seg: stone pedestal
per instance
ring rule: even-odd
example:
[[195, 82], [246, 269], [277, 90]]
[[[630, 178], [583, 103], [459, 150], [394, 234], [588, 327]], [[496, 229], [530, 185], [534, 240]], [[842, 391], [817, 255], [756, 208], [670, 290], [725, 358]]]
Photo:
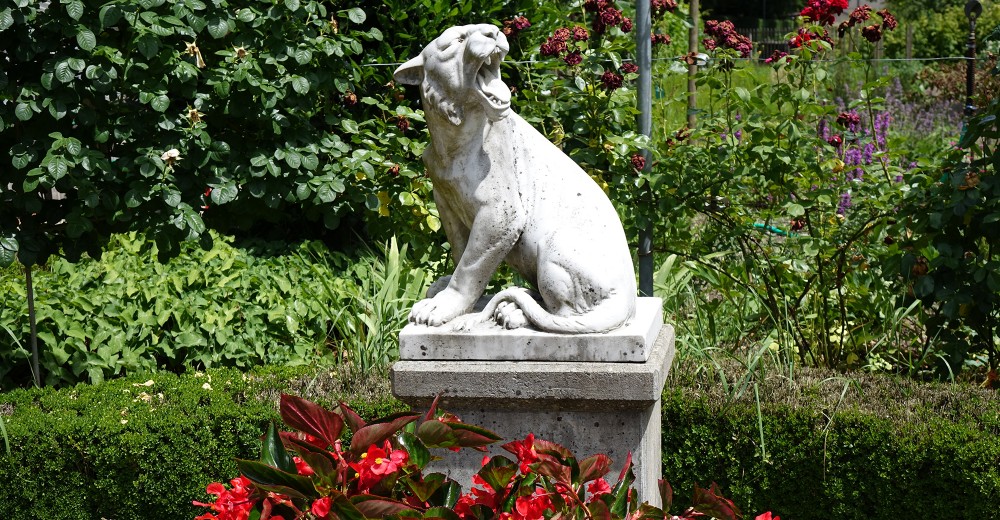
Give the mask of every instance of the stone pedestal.
[[[483, 332], [469, 333], [470, 354], [481, 359], [461, 360], [462, 342], [460, 333], [442, 332], [438, 337], [427, 327], [408, 326], [400, 335], [402, 360], [393, 365], [391, 378], [394, 395], [416, 409], [426, 408], [437, 394], [441, 394], [440, 407], [459, 416], [464, 422], [482, 426], [498, 433], [507, 441], [523, 439], [528, 433], [564, 445], [580, 458], [603, 452], [615, 461], [608, 477], [613, 484], [629, 451], [632, 455], [640, 500], [659, 505], [657, 482], [661, 475], [661, 451], [660, 396], [674, 353], [674, 331], [670, 325], [663, 325], [659, 298], [640, 298], [637, 316], [630, 325], [632, 332], [568, 336], [516, 330], [519, 341], [499, 339], [496, 348], [490, 349]], [[483, 454], [469, 450], [447, 455], [433, 469], [447, 473], [468, 490], [472, 475], [479, 470]], [[480, 358], [517, 359], [517, 348], [530, 352], [529, 361], [487, 361]], [[547, 350], [558, 353], [555, 361], [537, 360]], [[564, 352], [572, 351], [585, 361], [567, 361]], [[489, 453], [512, 456], [495, 444]], [[637, 361], [607, 361], [624, 357]], [[634, 338], [641, 337], [641, 347]]]

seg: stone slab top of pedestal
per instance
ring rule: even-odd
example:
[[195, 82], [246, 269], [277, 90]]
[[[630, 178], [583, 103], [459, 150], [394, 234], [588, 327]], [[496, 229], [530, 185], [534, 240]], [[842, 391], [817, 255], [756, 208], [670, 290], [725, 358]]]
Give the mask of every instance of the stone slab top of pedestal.
[[645, 297], [637, 299], [635, 316], [625, 326], [607, 333], [573, 334], [554, 334], [522, 328], [509, 330], [492, 323], [483, 323], [470, 330], [454, 330], [447, 324], [437, 327], [409, 324], [399, 334], [400, 360], [422, 360], [544, 361], [605, 362], [626, 362], [639, 363], [647, 361], [663, 322], [662, 303], [659, 298]]
[[672, 325], [663, 325], [645, 363], [598, 362], [480, 361], [398, 361], [392, 366], [391, 377], [393, 394], [413, 407], [426, 407], [438, 393], [446, 410], [450, 406], [489, 408], [523, 407], [526, 401], [531, 401], [531, 409], [584, 410], [642, 409], [659, 399], [674, 355], [674, 331]]

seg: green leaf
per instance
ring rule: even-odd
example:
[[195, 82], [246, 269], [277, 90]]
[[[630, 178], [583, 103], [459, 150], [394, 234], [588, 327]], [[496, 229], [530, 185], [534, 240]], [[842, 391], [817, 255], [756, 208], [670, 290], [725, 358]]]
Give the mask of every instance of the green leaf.
[[214, 38], [218, 39], [227, 35], [229, 31], [229, 26], [227, 20], [219, 16], [214, 16], [209, 18], [207, 27], [210, 35]]
[[169, 108], [170, 102], [169, 98], [165, 95], [161, 94], [154, 97], [150, 100], [150, 105], [155, 111], [160, 113], [164, 112]]
[[0, 32], [5, 31], [13, 25], [14, 21], [12, 14], [11, 8], [9, 7], [0, 11]]
[[78, 0], [71, 0], [66, 6], [66, 10], [68, 15], [74, 20], [79, 20], [83, 16], [84, 10], [84, 5], [82, 1]]
[[101, 8], [99, 12], [99, 19], [103, 28], [107, 28], [113, 26], [121, 19], [122, 15], [121, 11], [117, 5], [113, 4], [108, 4]]
[[68, 152], [73, 156], [78, 156], [82, 151], [82, 143], [78, 139], [74, 138], [68, 138], [65, 145]]
[[284, 4], [289, 11], [294, 12], [300, 8], [300, 4], [299, 0], [284, 0]]
[[299, 94], [304, 95], [308, 93], [310, 88], [310, 82], [305, 78], [301, 76], [294, 76], [291, 83], [293, 90]]
[[797, 217], [801, 216], [805, 214], [805, 210], [803, 206], [796, 203], [792, 203], [787, 206], [787, 211], [789, 216], [793, 217]]
[[18, 103], [15, 108], [15, 115], [19, 120], [24, 121], [30, 120], [33, 115], [33, 112], [29, 106], [25, 103]]
[[360, 8], [356, 7], [348, 10], [348, 18], [353, 22], [359, 24], [363, 23], [366, 19], [366, 14], [364, 10]]
[[176, 190], [172, 189], [170, 190], [165, 190], [163, 193], [163, 199], [166, 204], [171, 207], [177, 207], [181, 203], [182, 197], [180, 192]]
[[228, 203], [236, 199], [238, 195], [238, 188], [235, 182], [231, 181], [227, 183], [214, 188], [213, 189], [211, 195], [211, 199], [214, 204], [220, 205]]
[[135, 44], [138, 51], [147, 59], [151, 59], [156, 56], [159, 50], [159, 40], [155, 35], [147, 33], [139, 37]]
[[77, 44], [82, 50], [89, 51], [93, 50], [96, 46], [97, 41], [94, 33], [88, 28], [81, 26], [78, 31], [76, 36]]
[[310, 50], [303, 48], [297, 48], [294, 53], [294, 58], [299, 65], [304, 65], [309, 63], [312, 59], [312, 53]]
[[248, 8], [243, 8], [238, 12], [237, 17], [241, 22], [247, 23], [252, 22], [256, 17], [254, 11]]
[[307, 170], [312, 171], [317, 169], [319, 165], [319, 157], [315, 154], [307, 154], [302, 156], [302, 166]]
[[409, 455], [410, 462], [414, 464], [419, 468], [422, 469], [430, 462], [431, 456], [430, 452], [416, 436], [408, 432], [401, 432], [397, 437], [398, 442], [406, 451]]
[[75, 75], [69, 64], [68, 60], [62, 60], [55, 65], [54, 71], [56, 79], [63, 83], [69, 83], [74, 79]]
[[261, 462], [287, 472], [296, 473], [296, 468], [293, 459], [286, 451], [276, 428], [273, 422], [270, 422], [262, 446]]
[[306, 477], [282, 471], [278, 469], [256, 461], [243, 460], [237, 459], [237, 466], [240, 472], [262, 489], [281, 492], [296, 498], [306, 499], [315, 497], [316, 492], [311, 480]]
[[351, 119], [346, 119], [342, 121], [342, 126], [345, 131], [353, 134], [358, 133], [359, 129], [357, 122]]
[[7, 232], [7, 233], [0, 234], [0, 267], [6, 267], [13, 263], [16, 259], [16, 255], [19, 248], [19, 243], [12, 233]]

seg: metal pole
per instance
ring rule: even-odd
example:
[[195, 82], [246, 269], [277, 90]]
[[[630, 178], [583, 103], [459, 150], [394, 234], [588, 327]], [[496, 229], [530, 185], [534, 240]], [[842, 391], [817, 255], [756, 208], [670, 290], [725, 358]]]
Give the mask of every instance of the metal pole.
[[41, 388], [41, 377], [39, 365], [39, 357], [37, 341], [37, 329], [32, 276], [32, 265], [25, 265], [25, 271], [30, 333], [31, 363], [31, 368], [35, 386]]
[[[651, 57], [651, 20], [649, 0], [636, 0], [636, 54], [639, 70], [637, 90], [638, 126], [641, 134], [651, 138], [652, 116], [651, 112], [652, 96]], [[639, 291], [641, 296], [653, 296], [652, 218], [649, 222], [639, 222], [643, 227], [640, 231], [638, 253], [639, 275]], [[642, 203], [644, 207], [651, 208], [653, 203], [650, 188], [646, 183]], [[642, 150], [645, 161], [644, 171], [649, 172], [652, 163], [649, 150]]]
[[[697, 108], [696, 99], [696, 82], [695, 77], [697, 73], [698, 67], [696, 63], [690, 63], [688, 69], [688, 102], [687, 119], [689, 128], [694, 128], [696, 121], [696, 112]], [[691, 20], [691, 26], [689, 33], [688, 49], [689, 53], [697, 53], [699, 41], [698, 43], [699, 34], [698, 29], [700, 21], [699, 4], [699, 0], [690, 0], [689, 7], [689, 12]]]
[[975, 83], [976, 39], [975, 32], [976, 20], [982, 12], [982, 6], [980, 0], [969, 0], [966, 4], [965, 9], [965, 13], [969, 20], [969, 34], [967, 42], [967, 58], [966, 91], [967, 95], [965, 108], [964, 112], [966, 117], [970, 117], [975, 114], [976, 108], [973, 104], [973, 99]]

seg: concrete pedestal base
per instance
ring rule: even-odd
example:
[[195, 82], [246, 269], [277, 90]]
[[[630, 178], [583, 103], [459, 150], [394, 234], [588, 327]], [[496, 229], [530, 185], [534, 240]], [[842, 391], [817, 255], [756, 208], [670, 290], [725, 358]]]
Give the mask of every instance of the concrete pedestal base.
[[[608, 454], [614, 461], [608, 480], [615, 480], [628, 453], [632, 453], [639, 500], [659, 505], [657, 482], [661, 475], [661, 451], [660, 396], [674, 353], [674, 330], [665, 324], [650, 347], [648, 359], [641, 363], [616, 362], [516, 361], [400, 361], [393, 365], [391, 376], [393, 392], [398, 398], [417, 409], [426, 408], [437, 394], [441, 394], [440, 407], [457, 415], [465, 422], [493, 430], [507, 441], [522, 439], [528, 434], [564, 445], [580, 458], [599, 453]], [[433, 469], [447, 473], [466, 489], [471, 485], [471, 478], [480, 468], [482, 453], [464, 450], [460, 453], [446, 453]], [[489, 453], [512, 456], [495, 444]]]

